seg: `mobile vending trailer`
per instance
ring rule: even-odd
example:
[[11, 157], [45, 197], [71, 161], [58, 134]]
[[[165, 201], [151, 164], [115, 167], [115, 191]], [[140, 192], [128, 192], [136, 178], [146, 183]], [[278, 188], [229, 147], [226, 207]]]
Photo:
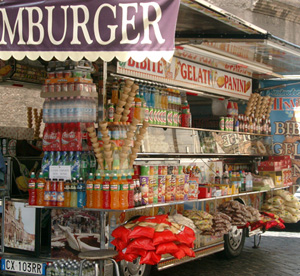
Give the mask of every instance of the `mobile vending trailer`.
[[[81, 60], [97, 61], [100, 57], [103, 61], [103, 103], [106, 103], [106, 91], [107, 72], [120, 79], [140, 81], [139, 89], [152, 82], [162, 84], [176, 98], [174, 90], [180, 90], [191, 105], [191, 110], [198, 128], [182, 128], [174, 117], [178, 116], [176, 108], [165, 108], [172, 118], [169, 124], [163, 120], [153, 119], [142, 144], [134, 164], [144, 167], [167, 167], [167, 176], [178, 175], [177, 168], [192, 164], [196, 167], [197, 162], [210, 165], [207, 174], [212, 174], [214, 179], [218, 167], [220, 174], [223, 166], [211, 161], [224, 160], [231, 166], [247, 166], [252, 160], [269, 156], [271, 152], [272, 137], [268, 132], [240, 131], [225, 130], [217, 128], [209, 129], [214, 122], [210, 119], [205, 128], [201, 127], [201, 113], [209, 112], [204, 107], [211, 104], [211, 99], [232, 99], [246, 101], [251, 97], [254, 88], [252, 79], [263, 79], [269, 77], [280, 77], [289, 67], [290, 58], [297, 62], [299, 49], [294, 46], [273, 37], [265, 31], [236, 18], [232, 19], [221, 10], [208, 5], [203, 1], [145, 1], [120, 3], [116, 2], [74, 1], [43, 1], [32, 1], [25, 6], [17, 1], [9, 2], [3, 1], [1, 5], [2, 26], [0, 58], [21, 60], [26, 57], [33, 60], [42, 59], [48, 61], [48, 76], [41, 96], [47, 98], [92, 97], [93, 87], [87, 73], [91, 68], [90, 63]], [[34, 212], [36, 226], [35, 238], [30, 232], [15, 234], [16, 244], [7, 244], [4, 231], [2, 243], [4, 250], [2, 257], [2, 270], [7, 271], [40, 274], [46, 274], [46, 263], [54, 260], [49, 257], [28, 257], [28, 252], [33, 252], [31, 245], [33, 238], [39, 244], [40, 219], [46, 216], [44, 209], [52, 211], [52, 253], [67, 252], [66, 247], [55, 235], [64, 233], [73, 254], [81, 249], [90, 249], [86, 234], [80, 237], [81, 243], [68, 233], [67, 224], [82, 232], [93, 220], [96, 231], [100, 229], [102, 246], [105, 246], [105, 221], [121, 223], [136, 215], [156, 215], [160, 212], [167, 212], [202, 209], [213, 213], [219, 204], [227, 199], [238, 199], [259, 209], [266, 190], [259, 191], [227, 192], [226, 196], [221, 190], [212, 197], [198, 198], [199, 173], [194, 182], [187, 182], [188, 190], [182, 194], [188, 196], [190, 188], [195, 185], [194, 197], [180, 198], [157, 202], [143, 194], [142, 200], [146, 201], [143, 206], [119, 211], [114, 210], [77, 207], [33, 206], [40, 211]], [[236, 256], [241, 252], [245, 236], [255, 234], [246, 228], [240, 229], [233, 227], [231, 232], [224, 236], [197, 235], [194, 250], [195, 256], [179, 259], [170, 255], [162, 257], [157, 266], [162, 269], [224, 250], [230, 256]], [[22, 226], [22, 211], [15, 200], [5, 199], [7, 211], [4, 215], [3, 228], [7, 227], [8, 221], [15, 221]], [[120, 265], [123, 275], [145, 275], [150, 272], [150, 265], [120, 260]], [[54, 165], [50, 168], [53, 178], [71, 178], [70, 169]], [[13, 255], [9, 249], [21, 243], [28, 240], [19, 255]], [[165, 115], [157, 115], [163, 107], [149, 106], [159, 119]], [[67, 76], [59, 72], [81, 71], [80, 76]], [[68, 91], [71, 82], [80, 83], [78, 90]], [[274, 193], [292, 183], [288, 182], [272, 189]], [[50, 63], [53, 58], [63, 62], [69, 58], [76, 62], [56, 63]], [[202, 96], [201, 111], [196, 107], [198, 96]], [[285, 60], [278, 61], [277, 52], [285, 53]], [[116, 57], [119, 61], [107, 68], [107, 63]], [[67, 91], [59, 91], [64, 83], [68, 83]], [[104, 158], [97, 156], [100, 170]], [[272, 59], [265, 61], [264, 56], [273, 54]], [[91, 92], [85, 91], [79, 87], [91, 87]], [[174, 58], [169, 62], [173, 54], [175, 39], [176, 49]], [[19, 211], [18, 221], [13, 217]], [[36, 210], [27, 205], [24, 209]], [[52, 85], [55, 91], [49, 92]], [[106, 158], [106, 165], [111, 160]], [[11, 235], [7, 240], [15, 238]]]

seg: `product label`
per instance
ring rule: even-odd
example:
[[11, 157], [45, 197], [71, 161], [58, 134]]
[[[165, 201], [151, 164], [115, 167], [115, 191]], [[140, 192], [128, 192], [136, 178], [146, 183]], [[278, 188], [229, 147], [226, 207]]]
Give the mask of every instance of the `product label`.
[[93, 190], [93, 184], [86, 184], [86, 189], [89, 190]]
[[44, 189], [45, 183], [43, 182], [38, 182], [37, 185], [37, 189]]
[[57, 201], [60, 202], [64, 202], [64, 192], [58, 192], [57, 195]]
[[37, 184], [33, 182], [29, 182], [28, 184], [28, 188], [31, 189], [35, 189], [36, 185]]
[[102, 188], [103, 186], [103, 191], [109, 191], [110, 189], [110, 185], [108, 184], [103, 184]]
[[147, 123], [149, 120], [149, 110], [146, 106], [144, 109], [144, 119]]
[[53, 201], [57, 201], [57, 192], [56, 191], [52, 191], [50, 196], [50, 200]]
[[120, 187], [120, 191], [128, 191], [128, 184], [121, 184]]
[[134, 184], [130, 184], [130, 190], [134, 190], [135, 188], [135, 184], [133, 183]]
[[141, 108], [142, 104], [141, 102], [135, 102], [135, 107], [137, 108]]
[[149, 111], [149, 123], [152, 124], [153, 124], [153, 114], [154, 116], [153, 112], [153, 108], [150, 108]]
[[101, 184], [94, 184], [94, 190], [101, 190]]
[[44, 194], [44, 201], [50, 201], [51, 199], [51, 192], [49, 191], [45, 191]]
[[168, 111], [167, 114], [167, 125], [172, 125], [173, 119], [173, 115], [172, 111]]
[[119, 185], [115, 184], [117, 185], [113, 184], [113, 186], [111, 183], [110, 187], [110, 191], [119, 191]]

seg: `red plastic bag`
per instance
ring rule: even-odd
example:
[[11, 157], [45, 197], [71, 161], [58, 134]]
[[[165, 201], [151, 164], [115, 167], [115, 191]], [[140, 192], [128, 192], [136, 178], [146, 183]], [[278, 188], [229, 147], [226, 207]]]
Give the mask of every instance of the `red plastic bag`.
[[112, 233], [112, 237], [121, 239], [123, 242], [128, 243], [128, 237], [131, 232], [131, 230], [124, 227], [124, 226], [120, 226], [116, 228]]
[[172, 253], [173, 256], [178, 259], [181, 259], [186, 256], [185, 252], [181, 249], [180, 249], [174, 253]]
[[134, 254], [144, 257], [147, 255], [148, 251], [141, 248], [137, 249], [139, 248], [127, 248], [126, 253]]
[[141, 257], [140, 262], [140, 264], [144, 264], [155, 265], [161, 260], [161, 255], [156, 254], [156, 252], [154, 251], [148, 251], [147, 255], [145, 257]]
[[156, 254], [161, 255], [165, 254], [169, 254], [176, 253], [179, 249], [177, 245], [173, 242], [166, 242], [168, 243], [163, 243], [156, 246]]
[[116, 238], [118, 239], [113, 239], [115, 240], [111, 241], [111, 245], [112, 244], [116, 247], [118, 251], [120, 251], [127, 247], [127, 243], [126, 243], [119, 238]]
[[153, 239], [154, 233], [155, 233], [155, 229], [150, 227], [148, 227], [136, 226], [131, 232], [128, 237], [130, 239], [132, 239], [144, 237], [148, 238]]
[[175, 235], [177, 239], [180, 243], [185, 244], [190, 248], [193, 248], [194, 246], [195, 234], [193, 230], [188, 227], [184, 227], [183, 232], [182, 230], [179, 234]]
[[177, 245], [180, 249], [184, 251], [185, 255], [191, 257], [195, 257], [195, 252], [190, 248], [186, 245], [184, 244], [180, 244], [178, 245]]
[[135, 248], [139, 249], [141, 248], [148, 251], [151, 250], [155, 250], [155, 245], [154, 247], [152, 239], [146, 238], [138, 238], [133, 240], [128, 244], [127, 249], [131, 248]]
[[167, 220], [168, 216], [167, 214], [163, 215], [149, 216], [142, 216], [132, 222], [138, 222], [136, 221], [143, 222], [147, 222], [161, 224], [159, 223], [164, 223], [170, 225], [172, 224]]
[[127, 253], [122, 256], [124, 256], [124, 260], [129, 261], [127, 262], [132, 262], [138, 258], [139, 256], [135, 254], [127, 254]]
[[172, 242], [177, 240], [176, 236], [169, 230], [165, 230], [162, 232], [155, 232], [154, 235], [153, 240], [153, 244], [156, 245], [163, 243]]

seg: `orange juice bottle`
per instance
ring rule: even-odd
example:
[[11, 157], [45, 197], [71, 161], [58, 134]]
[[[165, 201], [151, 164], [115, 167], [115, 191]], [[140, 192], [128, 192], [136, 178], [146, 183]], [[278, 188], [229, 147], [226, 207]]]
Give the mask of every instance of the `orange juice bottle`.
[[36, 194], [37, 198], [36, 201], [36, 205], [41, 206], [45, 205], [44, 204], [44, 190], [46, 181], [43, 176], [43, 174], [44, 173], [40, 172], [39, 177], [37, 180], [37, 186], [36, 184], [37, 189], [37, 193]]
[[142, 101], [138, 94], [135, 96], [134, 103], [135, 101], [134, 117], [135, 118], [139, 120], [140, 121], [141, 121], [141, 117], [142, 105]]
[[64, 184], [64, 196], [65, 200], [64, 201], [64, 207], [70, 207], [71, 196], [71, 192], [70, 190], [71, 186], [71, 182], [70, 180], [66, 180]]
[[93, 186], [94, 178], [92, 173], [90, 173], [89, 176], [88, 180], [86, 182], [86, 208], [93, 208]]
[[119, 193], [120, 184], [116, 174], [114, 174], [112, 179], [110, 183], [110, 209], [119, 209], [119, 205], [120, 191]]
[[103, 196], [102, 185], [102, 181], [100, 173], [97, 173], [96, 178], [96, 180], [94, 182], [93, 199], [93, 208], [100, 209], [104, 208], [103, 207]]
[[122, 175], [120, 182], [119, 202], [119, 208], [123, 210], [126, 209], [128, 209], [128, 183], [125, 175]]

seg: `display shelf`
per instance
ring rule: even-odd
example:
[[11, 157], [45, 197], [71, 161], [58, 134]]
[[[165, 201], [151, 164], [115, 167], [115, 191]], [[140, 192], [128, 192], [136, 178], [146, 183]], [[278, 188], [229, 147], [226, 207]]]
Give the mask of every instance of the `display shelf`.
[[151, 208], [162, 207], [166, 206], [179, 205], [187, 203], [194, 203], [206, 201], [212, 201], [227, 198], [232, 198], [251, 195], [254, 194], [258, 194], [271, 191], [279, 190], [290, 187], [291, 186], [284, 186], [286, 187], [281, 187], [273, 188], [269, 190], [254, 191], [244, 192], [241, 193], [222, 196], [218, 196], [214, 197], [197, 199], [192, 200], [178, 201], [162, 203], [156, 203], [132, 208], [128, 209], [101, 209], [89, 208], [69, 207], [47, 206], [41, 206], [25, 204], [25, 206], [29, 208], [54, 209], [67, 209], [92, 211], [107, 212], [127, 212], [141, 210]]
[[98, 98], [98, 93], [96, 92], [75, 91], [62, 91], [60, 92], [41, 92], [40, 97], [43, 98], [59, 98], [68, 97], [66, 98], [73, 97], [83, 97]]
[[192, 130], [208, 132], [213, 132], [231, 134], [239, 134], [243, 135], [260, 136], [270, 137], [273, 135], [265, 134], [261, 134], [245, 132], [227, 131], [210, 129], [198, 128], [193, 128], [176, 126], [160, 125], [149, 124], [151, 125], [148, 127], [154, 127], [170, 129], [177, 129]]
[[146, 159], [144, 158], [151, 158], [152, 161], [154, 157], [155, 158], [189, 158], [193, 159], [198, 158], [220, 158], [224, 157], [231, 158], [238, 157], [259, 158], [267, 157], [270, 155], [266, 155], [254, 154], [256, 155], [250, 154], [241, 154], [237, 153], [235, 154], [215, 153], [196, 153], [198, 154], [190, 153], [150, 153], [142, 152], [144, 153], [139, 153], [137, 154], [138, 158], [137, 157], [136, 161], [141, 161]]
[[224, 242], [218, 242], [220, 243], [215, 243], [207, 246], [195, 249], [194, 248], [195, 256], [196, 257], [185, 257], [179, 260], [173, 257], [174, 256], [168, 257], [162, 258], [162, 259], [159, 264], [158, 262], [157, 268], [158, 270], [162, 270], [178, 265], [207, 256], [224, 250]]

